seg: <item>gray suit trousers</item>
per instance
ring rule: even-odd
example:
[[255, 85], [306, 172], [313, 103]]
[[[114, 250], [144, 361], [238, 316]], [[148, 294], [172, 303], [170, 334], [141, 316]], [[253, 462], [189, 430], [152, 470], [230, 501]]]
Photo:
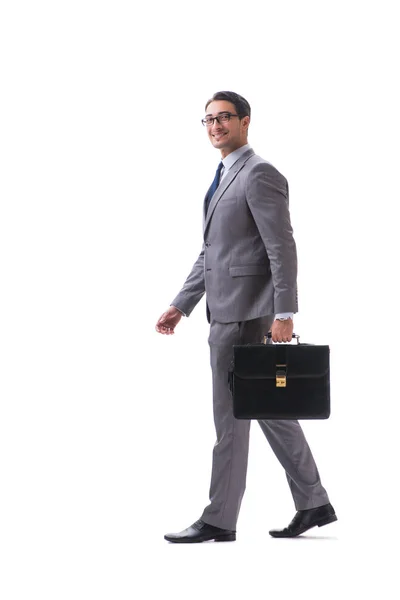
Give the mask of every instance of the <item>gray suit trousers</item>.
[[[270, 328], [274, 317], [267, 316], [239, 323], [220, 323], [211, 319], [209, 340], [213, 387], [213, 399], [214, 419], [217, 439], [213, 451], [213, 457], [210, 493], [210, 503], [205, 509], [201, 518], [207, 523], [224, 529], [235, 530], [240, 508], [246, 485], [250, 426], [251, 421], [234, 419], [231, 394], [228, 387], [228, 373], [233, 353], [232, 347], [236, 344], [259, 343]], [[321, 483], [317, 467], [299, 422], [295, 420], [262, 420], [259, 424], [271, 447], [285, 471], [296, 509], [300, 510], [318, 507], [329, 502], [327, 494]]]

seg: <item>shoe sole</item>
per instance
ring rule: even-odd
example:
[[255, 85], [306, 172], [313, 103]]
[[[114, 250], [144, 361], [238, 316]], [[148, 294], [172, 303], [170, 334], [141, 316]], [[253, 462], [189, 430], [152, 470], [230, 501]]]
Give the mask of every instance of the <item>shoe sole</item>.
[[216, 537], [208, 537], [204, 539], [195, 539], [181, 538], [172, 539], [165, 536], [163, 538], [172, 543], [200, 543], [208, 541], [223, 542], [227, 542], [236, 541], [236, 534], [229, 534]]
[[217, 542], [225, 542], [236, 541], [236, 534], [229, 534], [227, 535], [221, 536], [217, 538], [214, 538], [214, 541]]

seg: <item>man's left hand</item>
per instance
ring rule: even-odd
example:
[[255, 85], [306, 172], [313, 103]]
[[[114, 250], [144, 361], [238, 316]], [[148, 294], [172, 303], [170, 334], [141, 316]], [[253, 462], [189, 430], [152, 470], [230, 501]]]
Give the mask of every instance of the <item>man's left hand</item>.
[[293, 321], [290, 317], [289, 319], [283, 321], [275, 320], [272, 325], [271, 330], [271, 337], [273, 342], [289, 342], [292, 340], [293, 328]]

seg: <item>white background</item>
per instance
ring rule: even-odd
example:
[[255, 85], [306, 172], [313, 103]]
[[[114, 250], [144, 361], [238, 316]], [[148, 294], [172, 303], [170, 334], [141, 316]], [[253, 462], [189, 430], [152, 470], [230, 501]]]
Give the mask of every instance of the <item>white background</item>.
[[[398, 39], [394, 2], [181, 2], [75, 1], [4, 1], [0, 13], [1, 104], [0, 329], [1, 356], [0, 453], [0, 593], [2, 600], [170, 598], [326, 598], [397, 597], [399, 452], [398, 433], [398, 231], [395, 208], [399, 198]], [[303, 425], [339, 521], [296, 540], [272, 540], [267, 529], [286, 526], [295, 513], [285, 475], [255, 423], [252, 428], [248, 478], [235, 544], [169, 545], [163, 533], [182, 530], [199, 517], [207, 501], [214, 439], [205, 301], [168, 338], [155, 334], [154, 323], [179, 291], [200, 250], [202, 201], [219, 160], [200, 123], [206, 100], [218, 90], [235, 90], [252, 104], [250, 145], [288, 177], [292, 220], [299, 257], [299, 311], [294, 326], [304, 341], [331, 344], [332, 417]]]

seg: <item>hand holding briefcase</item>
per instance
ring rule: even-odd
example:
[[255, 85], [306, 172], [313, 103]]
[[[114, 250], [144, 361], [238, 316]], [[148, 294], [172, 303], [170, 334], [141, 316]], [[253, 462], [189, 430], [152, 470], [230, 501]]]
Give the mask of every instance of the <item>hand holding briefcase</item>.
[[330, 363], [329, 356], [330, 350], [328, 345], [316, 345], [300, 343], [299, 336], [293, 335], [298, 340], [298, 344], [270, 344], [264, 343], [233, 346], [233, 359], [229, 377], [229, 385], [233, 399], [233, 415], [238, 419], [327, 419], [330, 415]]

